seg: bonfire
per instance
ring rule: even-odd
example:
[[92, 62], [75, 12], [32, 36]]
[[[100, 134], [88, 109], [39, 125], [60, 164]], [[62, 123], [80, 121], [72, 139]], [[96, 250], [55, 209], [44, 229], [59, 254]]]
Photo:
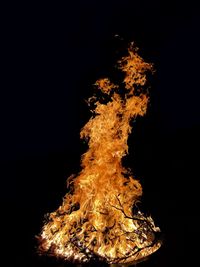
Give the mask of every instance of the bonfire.
[[146, 62], [139, 56], [136, 48], [131, 43], [127, 55], [118, 60], [118, 69], [123, 72], [124, 78], [120, 84], [113, 83], [109, 78], [98, 79], [95, 84], [96, 89], [101, 93], [88, 99], [89, 105], [92, 109], [92, 116], [82, 129], [80, 134], [88, 143], [88, 149], [81, 159], [81, 165], [82, 169], [78, 175], [67, 178], [68, 190], [61, 205], [57, 210], [49, 214], [47, 221], [44, 225], [39, 237], [39, 253], [49, 254], [67, 261], [85, 263], [95, 260], [103, 261], [109, 264], [116, 264], [137, 263], [156, 251], [162, 244], [157, 237], [160, 230], [155, 224], [151, 216], [146, 216], [138, 209], [134, 209], [142, 195], [142, 187], [139, 180], [135, 179], [131, 171], [122, 165], [122, 159], [128, 152], [127, 139], [132, 130], [131, 120], [146, 113], [149, 96], [145, 91], [148, 72], [152, 72], [153, 68], [152, 64]]

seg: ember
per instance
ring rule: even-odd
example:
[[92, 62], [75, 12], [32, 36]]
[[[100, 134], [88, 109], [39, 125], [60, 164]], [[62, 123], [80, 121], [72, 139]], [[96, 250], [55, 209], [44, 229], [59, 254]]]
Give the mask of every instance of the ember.
[[94, 106], [93, 115], [80, 132], [81, 138], [88, 140], [89, 149], [82, 157], [81, 165], [82, 170], [77, 177], [72, 176], [68, 181], [69, 192], [65, 196], [62, 205], [54, 212], [49, 215], [47, 223], [44, 225], [39, 238], [39, 252], [62, 258], [67, 261], [80, 262], [89, 262], [95, 259], [101, 260], [110, 264], [116, 264], [135, 263], [145, 258], [154, 252], [161, 246], [161, 242], [157, 239], [157, 235], [160, 231], [159, 227], [156, 227], [153, 220], [150, 216], [146, 217], [143, 213], [138, 210], [134, 212], [134, 208], [142, 194], [142, 188], [138, 180], [134, 179], [129, 171], [122, 166], [122, 159], [128, 152], [128, 147], [127, 143], [128, 135], [131, 131], [130, 121], [138, 115], [144, 115], [146, 112], [148, 100], [147, 94], [143, 93], [146, 82], [146, 75], [147, 71], [152, 71], [152, 64], [146, 63], [137, 53], [137, 49], [131, 44], [127, 56], [123, 57], [118, 63], [119, 68], [124, 74], [124, 80], [121, 86], [114, 84], [107, 78], [96, 81], [95, 85], [102, 95], [99, 99], [93, 96], [88, 101], [89, 105]]

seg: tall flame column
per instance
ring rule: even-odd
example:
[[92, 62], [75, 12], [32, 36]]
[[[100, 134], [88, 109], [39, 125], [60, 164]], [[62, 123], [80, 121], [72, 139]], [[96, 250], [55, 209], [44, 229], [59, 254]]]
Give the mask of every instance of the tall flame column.
[[88, 142], [89, 149], [82, 157], [82, 170], [77, 177], [69, 178], [68, 183], [69, 191], [64, 198], [62, 205], [54, 212], [49, 215], [48, 222], [44, 225], [39, 238], [39, 252], [62, 258], [67, 261], [88, 262], [95, 259], [102, 260], [110, 264], [121, 263], [136, 263], [151, 254], [159, 248], [161, 244], [156, 237], [156, 233], [160, 231], [159, 227], [156, 227], [151, 216], [147, 217], [139, 211], [133, 213], [133, 208], [142, 194], [142, 188], [138, 180], [134, 179], [129, 171], [122, 166], [122, 159], [128, 152], [127, 138], [131, 131], [130, 120], [139, 115], [144, 115], [147, 109], [148, 97], [143, 91], [146, 83], [146, 75], [147, 71], [152, 71], [152, 65], [146, 62], [137, 54], [137, 50], [131, 45], [128, 51], [128, 55], [122, 58], [118, 63], [119, 68], [124, 74], [124, 78], [123, 82], [120, 86], [113, 83], [107, 78], [98, 80], [95, 84], [97, 89], [101, 91], [101, 99], [93, 96], [89, 99], [89, 103], [94, 107], [93, 111], [93, 115], [80, 132], [81, 138], [85, 138]]

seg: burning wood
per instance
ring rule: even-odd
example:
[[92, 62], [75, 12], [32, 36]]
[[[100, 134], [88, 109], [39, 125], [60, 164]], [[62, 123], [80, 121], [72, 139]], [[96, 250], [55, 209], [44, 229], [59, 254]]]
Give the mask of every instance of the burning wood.
[[82, 157], [82, 170], [78, 176], [68, 180], [68, 185], [69, 191], [64, 198], [62, 205], [48, 216], [48, 221], [43, 227], [40, 237], [39, 252], [62, 258], [67, 261], [88, 262], [95, 259], [101, 260], [111, 264], [135, 263], [143, 259], [157, 250], [161, 244], [157, 238], [157, 234], [161, 230], [154, 225], [152, 217], [147, 217], [139, 211], [135, 212], [133, 210], [142, 194], [142, 188], [138, 180], [134, 179], [129, 171], [122, 166], [121, 160], [128, 152], [128, 148], [127, 143], [128, 135], [131, 131], [130, 121], [138, 115], [144, 115], [146, 112], [148, 100], [147, 94], [143, 93], [146, 80], [146, 71], [152, 71], [152, 65], [145, 62], [137, 53], [136, 49], [131, 45], [128, 51], [128, 55], [124, 57], [118, 62], [119, 68], [125, 75], [123, 83], [121, 87], [113, 83], [107, 78], [96, 81], [97, 89], [101, 91], [102, 97], [100, 100], [95, 97], [89, 98], [89, 104], [94, 104], [93, 115], [80, 132], [81, 137], [88, 140], [89, 149]]

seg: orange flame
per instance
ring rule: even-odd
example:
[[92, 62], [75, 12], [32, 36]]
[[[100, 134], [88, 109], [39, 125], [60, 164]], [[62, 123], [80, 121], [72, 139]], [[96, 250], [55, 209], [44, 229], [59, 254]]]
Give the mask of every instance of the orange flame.
[[80, 134], [82, 138], [88, 139], [89, 150], [82, 156], [82, 170], [79, 175], [68, 180], [69, 191], [64, 198], [63, 204], [54, 212], [49, 215], [49, 220], [43, 227], [40, 237], [40, 251], [69, 260], [83, 262], [87, 262], [96, 257], [100, 260], [104, 260], [108, 263], [112, 264], [117, 263], [134, 263], [142, 259], [151, 254], [159, 248], [161, 244], [156, 238], [156, 233], [161, 230], [155, 226], [151, 217], [146, 217], [139, 210], [133, 214], [133, 208], [142, 194], [142, 188], [139, 182], [131, 176], [130, 171], [126, 170], [122, 165], [121, 160], [128, 152], [128, 147], [127, 143], [128, 135], [131, 131], [130, 120], [138, 115], [144, 115], [147, 108], [148, 96], [141, 91], [146, 82], [146, 71], [152, 71], [152, 64], [146, 63], [137, 53], [135, 48], [131, 45], [128, 51], [128, 55], [119, 61], [119, 68], [125, 74], [123, 92], [119, 93], [121, 88], [117, 85], [113, 84], [108, 78], [97, 80], [95, 84], [105, 98], [103, 102], [95, 97], [89, 98], [89, 103], [93, 102], [95, 107], [93, 111], [95, 116], [90, 119], [82, 129]]

